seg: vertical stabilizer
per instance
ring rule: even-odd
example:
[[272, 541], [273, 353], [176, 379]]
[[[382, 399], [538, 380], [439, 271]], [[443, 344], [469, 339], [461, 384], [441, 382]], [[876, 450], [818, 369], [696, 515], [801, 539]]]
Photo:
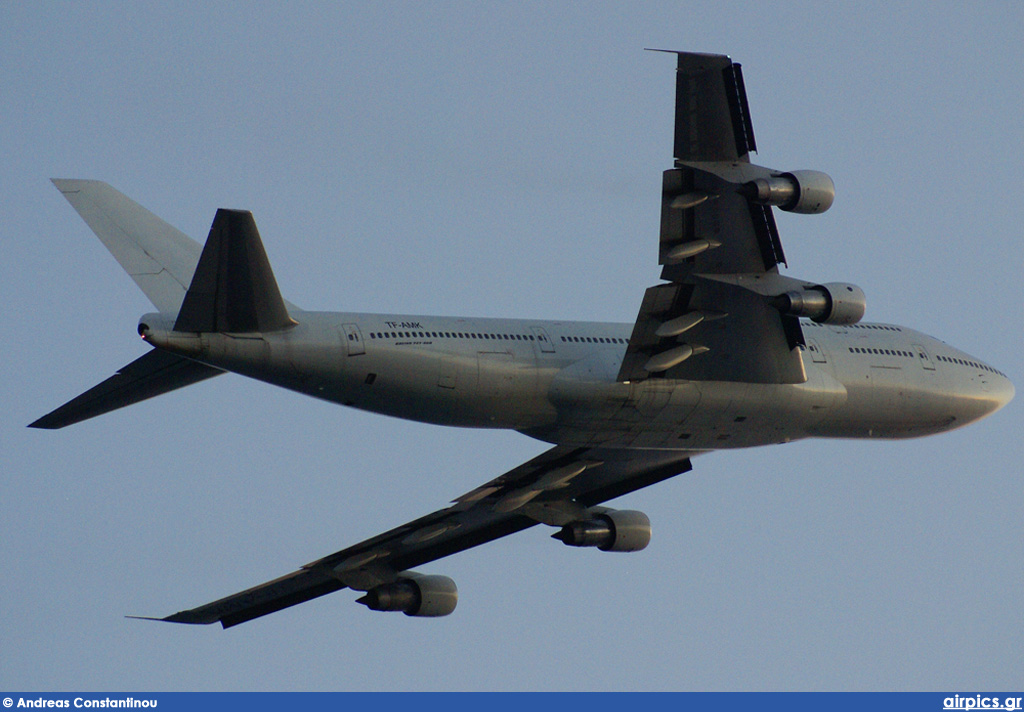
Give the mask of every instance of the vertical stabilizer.
[[218, 209], [205, 246], [174, 326], [175, 331], [198, 332], [269, 332], [286, 328], [294, 324], [279, 290], [252, 215], [249, 211]]

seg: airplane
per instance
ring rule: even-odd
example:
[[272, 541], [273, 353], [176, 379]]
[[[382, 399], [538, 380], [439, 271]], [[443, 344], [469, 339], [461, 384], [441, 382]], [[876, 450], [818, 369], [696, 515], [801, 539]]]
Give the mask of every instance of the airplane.
[[412, 569], [539, 524], [554, 528], [553, 537], [567, 545], [622, 553], [645, 549], [652, 526], [644, 512], [609, 508], [604, 503], [691, 470], [692, 458], [715, 450], [769, 445], [807, 438], [910, 438], [945, 432], [989, 416], [1012, 400], [1015, 388], [1004, 373], [957, 348], [903, 325], [863, 322], [867, 298], [857, 285], [802, 280], [779, 273], [786, 263], [772, 208], [803, 214], [822, 214], [834, 202], [833, 180], [817, 170], [778, 171], [749, 162], [756, 147], [740, 65], [724, 55], [673, 52], [677, 59], [674, 166], [663, 173], [659, 259], [662, 281], [646, 290], [634, 324], [307, 311], [283, 299], [250, 211], [218, 209], [204, 247], [103, 182], [54, 178], [54, 184], [157, 308], [138, 322], [138, 333], [153, 349], [106, 380], [30, 425], [37, 428], [60, 428], [230, 371], [342, 405], [430, 424], [515, 430], [551, 445], [549, 450], [453, 500], [451, 505], [303, 566], [292, 573], [204, 605], [152, 620], [230, 627], [345, 588], [361, 593], [358, 601], [374, 611], [400, 611], [413, 617], [444, 617], [455, 609], [459, 593], [451, 578]]

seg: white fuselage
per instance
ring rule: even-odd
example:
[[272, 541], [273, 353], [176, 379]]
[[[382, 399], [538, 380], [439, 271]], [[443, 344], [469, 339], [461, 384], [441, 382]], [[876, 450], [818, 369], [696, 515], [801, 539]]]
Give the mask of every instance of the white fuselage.
[[167, 315], [146, 315], [147, 342], [214, 366], [334, 402], [400, 418], [452, 426], [514, 429], [548, 442], [568, 445], [691, 450], [749, 447], [813, 437], [868, 438], [903, 438], [927, 435], [957, 428], [994, 412], [1012, 399], [1015, 388], [1005, 376], [983, 362], [920, 332], [900, 326], [864, 323], [846, 327], [802, 322], [808, 347], [801, 352], [808, 381], [795, 385], [653, 379], [628, 384], [616, 380], [632, 327], [626, 324], [316, 312], [298, 312], [294, 328], [267, 334], [198, 334], [173, 332]]

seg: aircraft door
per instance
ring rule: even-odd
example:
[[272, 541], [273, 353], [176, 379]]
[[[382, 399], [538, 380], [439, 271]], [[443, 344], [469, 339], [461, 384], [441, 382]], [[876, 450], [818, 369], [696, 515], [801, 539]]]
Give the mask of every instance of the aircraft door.
[[349, 357], [364, 354], [365, 350], [360, 331], [358, 325], [354, 324], [344, 324], [343, 329]]
[[807, 339], [807, 348], [811, 355], [812, 362], [817, 363], [827, 363], [827, 355], [818, 342], [813, 339]]
[[912, 344], [918, 356], [918, 361], [925, 370], [934, 371], [936, 370], [933, 362], [932, 362], [928, 353], [922, 345]]
[[541, 327], [535, 326], [530, 328], [533, 334], [541, 352], [548, 353], [554, 353], [555, 349], [545, 329]]

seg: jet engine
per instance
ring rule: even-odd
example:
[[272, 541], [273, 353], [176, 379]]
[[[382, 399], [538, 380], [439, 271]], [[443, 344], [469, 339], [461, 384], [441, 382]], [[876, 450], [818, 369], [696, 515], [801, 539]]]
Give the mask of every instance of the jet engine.
[[767, 178], [759, 178], [742, 185], [739, 192], [753, 202], [761, 204], [777, 206], [786, 211], [808, 214], [823, 213], [831, 207], [835, 196], [834, 184], [831, 177], [821, 171], [801, 170], [773, 175]]
[[383, 584], [371, 589], [356, 601], [375, 611], [401, 611], [409, 616], [432, 617], [446, 616], [453, 612], [457, 604], [458, 594], [455, 582], [446, 576], [416, 574], [407, 571], [403, 577], [392, 583]]
[[627, 510], [609, 510], [596, 515], [591, 519], [575, 521], [564, 526], [552, 536], [571, 546], [586, 547], [593, 546], [605, 551], [639, 551], [647, 546], [651, 537], [651, 528], [649, 518], [643, 512]]
[[785, 313], [796, 316], [807, 317], [818, 323], [842, 325], [858, 323], [863, 317], [866, 310], [866, 298], [864, 292], [855, 285], [843, 283], [828, 283], [809, 288], [803, 291], [788, 292], [776, 298], [776, 306]]

